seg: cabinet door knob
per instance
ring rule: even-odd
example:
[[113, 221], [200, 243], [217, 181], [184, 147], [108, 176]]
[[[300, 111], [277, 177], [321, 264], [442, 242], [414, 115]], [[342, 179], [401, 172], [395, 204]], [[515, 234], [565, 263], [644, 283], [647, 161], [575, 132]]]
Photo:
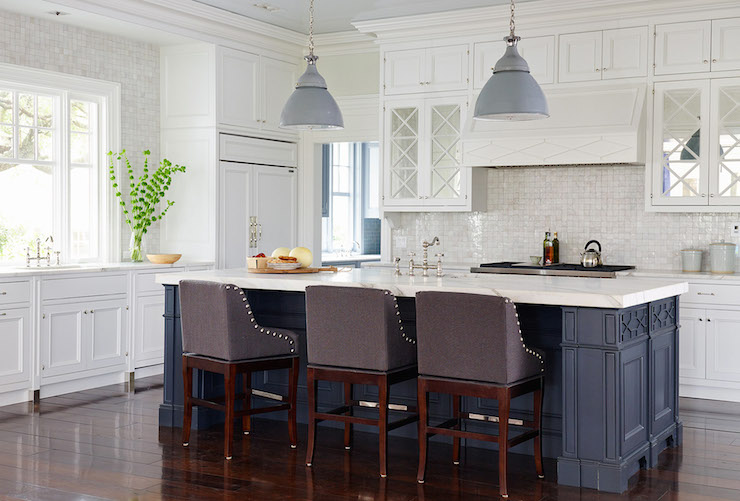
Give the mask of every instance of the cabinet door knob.
[[711, 319], [709, 318], [707, 318], [707, 322], [711, 322]]
[[7, 295], [7, 292], [6, 291], [2, 291], [1, 293], [0, 291], [0, 295]]
[[609, 68], [605, 67], [601, 69], [604, 71], [608, 71], [606, 70]]
[[704, 320], [700, 318], [698, 320], [701, 322]]
[[704, 64], [708, 64], [709, 61], [706, 59], [704, 59], [703, 62]]
[[94, 314], [94, 310], [91, 309], [90, 312], [90, 314]]
[[84, 310], [83, 313], [86, 314], [88, 313], [87, 310]]
[[717, 59], [712, 59], [712, 62], [715, 63], [717, 62]]

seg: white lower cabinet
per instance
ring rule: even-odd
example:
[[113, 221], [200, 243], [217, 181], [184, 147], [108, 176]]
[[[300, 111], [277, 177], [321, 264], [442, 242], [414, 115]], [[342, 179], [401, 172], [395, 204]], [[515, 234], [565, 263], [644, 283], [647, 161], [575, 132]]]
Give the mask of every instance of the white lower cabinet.
[[124, 367], [126, 360], [125, 347], [127, 324], [126, 297], [108, 299], [82, 298], [69, 303], [42, 306], [41, 337], [41, 379], [67, 374], [79, 373], [80, 377], [85, 377], [85, 371], [115, 366]]
[[7, 308], [0, 307], [0, 359], [0, 391], [7, 391], [29, 386], [31, 377], [31, 366], [30, 348], [31, 344], [30, 333], [30, 309], [26, 307], [19, 308], [15, 307]]
[[134, 307], [135, 311], [135, 320], [133, 332], [133, 340], [134, 368], [140, 368], [164, 363], [164, 293], [156, 295], [137, 297]]
[[718, 310], [707, 310], [706, 315], [707, 346], [706, 365], [706, 377], [711, 380], [730, 381], [740, 382], [740, 365], [737, 358], [740, 351], [740, 311]]
[[680, 312], [681, 318], [681, 328], [679, 334], [679, 376], [691, 378], [706, 378], [706, 331], [705, 327], [706, 321], [706, 310], [702, 309], [688, 308], [681, 308]]

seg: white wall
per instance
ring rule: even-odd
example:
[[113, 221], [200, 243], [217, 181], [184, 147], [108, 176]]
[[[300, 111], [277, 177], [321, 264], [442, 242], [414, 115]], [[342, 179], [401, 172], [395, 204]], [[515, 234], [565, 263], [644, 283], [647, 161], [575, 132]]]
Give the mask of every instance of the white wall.
[[[160, 150], [159, 113], [159, 50], [156, 46], [116, 36], [4, 11], [0, 11], [0, 61], [8, 63], [121, 83], [121, 144], [126, 150], [133, 165], [140, 166], [143, 158], [141, 152], [147, 149], [151, 150], [151, 159], [158, 163]], [[159, 227], [154, 225], [146, 236], [144, 251], [157, 252], [159, 244]], [[121, 247], [122, 256], [127, 258], [130, 232], [124, 222], [122, 226]]]
[[405, 260], [409, 251], [421, 252], [420, 242], [436, 235], [441, 239], [441, 248], [447, 262], [478, 263], [505, 260], [528, 261], [529, 255], [540, 255], [545, 230], [559, 231], [560, 257], [562, 262], [578, 262], [579, 254], [588, 240], [595, 239], [602, 243], [606, 264], [629, 264], [644, 269], [680, 269], [680, 248], [702, 248], [708, 251], [708, 243], [724, 240], [740, 244], [740, 239], [731, 235], [731, 225], [740, 223], [740, 213], [654, 213], [645, 211], [644, 192], [644, 166], [580, 166], [575, 167], [488, 169], [488, 210], [484, 212], [446, 214], [442, 213], [385, 214], [396, 224], [392, 232], [392, 257], [398, 256]]

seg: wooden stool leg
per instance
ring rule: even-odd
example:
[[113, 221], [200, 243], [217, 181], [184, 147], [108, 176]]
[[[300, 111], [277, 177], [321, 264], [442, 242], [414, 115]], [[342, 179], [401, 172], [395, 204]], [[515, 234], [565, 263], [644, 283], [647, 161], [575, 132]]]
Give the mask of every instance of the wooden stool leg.
[[379, 448], [380, 476], [384, 479], [387, 475], [387, 455], [388, 411], [388, 397], [389, 391], [388, 378], [385, 376], [379, 376], [378, 382], [379, 394], [379, 418], [378, 422], [379, 430]]
[[289, 370], [289, 402], [290, 406], [288, 418], [289, 435], [291, 448], [297, 448], [297, 394], [299, 370], [299, 358], [295, 357]]
[[534, 452], [537, 474], [539, 478], [544, 478], [543, 464], [542, 459], [542, 442], [541, 438], [542, 434], [542, 407], [544, 390], [542, 382], [540, 382], [540, 388], [534, 392], [534, 426], [538, 433], [534, 440]]
[[182, 432], [182, 440], [183, 446], [188, 446], [190, 437], [192, 418], [192, 392], [193, 370], [189, 365], [187, 356], [183, 356], [182, 360], [183, 377], [184, 395], [183, 425]]
[[500, 493], [501, 497], [508, 498], [507, 483], [508, 447], [508, 424], [510, 404], [510, 395], [508, 387], [500, 390], [498, 401], [499, 419], [499, 437], [498, 441], [499, 447], [499, 475]]
[[227, 460], [232, 459], [232, 448], [234, 424], [235, 390], [235, 382], [236, 374], [234, 365], [229, 364], [224, 373], [225, 401], [225, 407], [224, 440], [224, 455]]
[[[244, 394], [243, 407], [245, 411], [251, 410], [251, 376], [252, 376], [251, 372], [245, 372], [243, 382], [243, 390]], [[244, 435], [249, 435], [251, 430], [251, 415], [244, 415], [242, 418], [242, 426]]]
[[310, 366], [307, 370], [307, 382], [308, 404], [309, 415], [308, 418], [308, 435], [307, 448], [306, 465], [311, 467], [314, 453], [315, 438], [317, 423], [316, 425], [315, 413], [317, 409], [317, 382], [314, 378], [314, 371]]
[[[458, 465], [460, 464], [460, 437], [453, 437], [453, 464]], [[453, 395], [453, 417], [459, 420], [460, 416], [461, 406], [461, 397], [458, 395]], [[461, 429], [461, 423], [459, 421], [455, 428], [456, 429]]]
[[419, 411], [418, 440], [419, 444], [419, 461], [417, 479], [418, 483], [424, 483], [427, 458], [427, 451], [428, 439], [427, 435], [428, 405], [428, 395], [426, 387], [426, 381], [420, 377], [417, 386], [417, 404]]
[[[348, 415], [353, 416], [353, 410], [350, 403], [352, 401], [353, 393], [353, 383], [344, 382], [344, 401], [345, 405], [350, 406], [348, 413]], [[344, 446], [346, 450], [350, 450], [352, 445], [353, 424], [346, 422], [344, 429]]]

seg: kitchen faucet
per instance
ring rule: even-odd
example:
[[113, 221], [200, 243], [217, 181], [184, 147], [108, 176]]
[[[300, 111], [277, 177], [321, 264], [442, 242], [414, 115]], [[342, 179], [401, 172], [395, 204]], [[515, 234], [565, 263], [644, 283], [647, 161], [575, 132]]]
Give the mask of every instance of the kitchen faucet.
[[[40, 238], [36, 238], [36, 256], [32, 258], [30, 247], [26, 246], [26, 266], [31, 267], [31, 261], [36, 261], [37, 267], [41, 266], [41, 262], [45, 260], [47, 267], [51, 265], [52, 246], [54, 242], [53, 236], [49, 235], [43, 242], [45, 245], [48, 241], [52, 245], [46, 245], [46, 256], [41, 256], [41, 248], [42, 242]], [[60, 251], [54, 252], [56, 259], [56, 265], [60, 265]]]
[[[442, 269], [442, 261], [443, 253], [438, 253], [434, 255], [437, 257], [437, 263], [431, 266], [428, 262], [428, 248], [432, 246], [441, 244], [439, 239], [436, 235], [431, 242], [424, 240], [422, 244], [423, 249], [422, 264], [418, 265], [414, 263], [415, 252], [409, 252], [409, 263], [408, 267], [409, 271], [409, 276], [415, 276], [414, 269], [422, 269], [422, 276], [427, 277], [428, 276], [428, 270], [436, 268], [436, 276], [439, 277], [443, 276]], [[395, 274], [400, 276], [402, 274], [400, 270], [400, 258], [396, 257], [394, 261], [395, 263]]]

